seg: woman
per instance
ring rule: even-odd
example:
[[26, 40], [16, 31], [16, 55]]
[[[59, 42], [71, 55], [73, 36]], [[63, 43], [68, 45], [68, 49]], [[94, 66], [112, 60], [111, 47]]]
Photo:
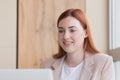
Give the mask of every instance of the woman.
[[50, 68], [53, 70], [54, 80], [115, 80], [114, 77], [114, 70], [113, 61], [112, 57], [105, 54], [101, 53], [95, 48], [90, 30], [90, 26], [88, 22], [87, 18], [84, 12], [79, 9], [68, 9], [59, 16], [57, 24], [58, 32], [59, 51], [58, 53], [53, 56], [53, 58], [46, 60], [42, 66], [42, 67], [46, 68]]

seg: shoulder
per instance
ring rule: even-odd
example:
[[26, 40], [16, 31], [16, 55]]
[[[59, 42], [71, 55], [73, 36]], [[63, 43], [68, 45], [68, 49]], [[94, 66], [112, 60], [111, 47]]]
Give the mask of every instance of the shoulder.
[[112, 59], [111, 60], [113, 59], [112, 56], [109, 55], [104, 53], [99, 53], [94, 55], [91, 57], [95, 60], [100, 61], [104, 61], [108, 59]]
[[[106, 54], [102, 53], [98, 53], [100, 54], [97, 54], [93, 56], [92, 57], [94, 61], [94, 70], [97, 70], [98, 72], [98, 69], [101, 75], [101, 80], [116, 80], [114, 78], [115, 74], [114, 67], [113, 60], [112, 56], [110, 56]], [[108, 75], [109, 75], [109, 76], [108, 77]]]
[[43, 68], [48, 68], [57, 60], [55, 58], [51, 57], [47, 58], [46, 60], [42, 61], [40, 65], [42, 69]]
[[44, 68], [52, 68], [50, 67], [54, 64], [57, 65], [61, 65], [59, 64], [64, 58], [64, 57], [57, 59], [54, 58], [54, 57], [50, 57], [45, 60], [43, 61], [42, 62], [40, 65], [42, 65], [39, 67]]
[[104, 65], [109, 64], [107, 65], [113, 64], [113, 60], [112, 56], [109, 55], [104, 53], [100, 53], [96, 54], [91, 57], [94, 61], [95, 64], [100, 65]]

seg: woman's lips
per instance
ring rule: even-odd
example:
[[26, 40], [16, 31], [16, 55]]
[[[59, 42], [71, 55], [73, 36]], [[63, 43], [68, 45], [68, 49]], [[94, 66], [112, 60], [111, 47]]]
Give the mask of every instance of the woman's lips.
[[63, 41], [63, 44], [68, 45], [72, 44], [74, 42], [69, 41], [65, 41], [64, 43]]

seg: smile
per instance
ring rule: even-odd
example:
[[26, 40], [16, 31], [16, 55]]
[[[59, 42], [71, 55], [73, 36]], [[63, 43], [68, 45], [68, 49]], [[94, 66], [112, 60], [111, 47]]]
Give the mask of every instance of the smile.
[[62, 42], [66, 45], [69, 45], [73, 43], [74, 42], [66, 41], [68, 42]]

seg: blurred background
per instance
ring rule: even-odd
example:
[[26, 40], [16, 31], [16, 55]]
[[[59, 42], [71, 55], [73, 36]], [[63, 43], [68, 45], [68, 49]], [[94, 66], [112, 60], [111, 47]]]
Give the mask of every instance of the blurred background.
[[[0, 0], [0, 69], [6, 69], [27, 68], [40, 68], [40, 63], [47, 58], [56, 53], [57, 53], [58, 49], [57, 40], [57, 31], [56, 22], [59, 15], [65, 10], [71, 8], [76, 8], [81, 9], [86, 12], [86, 14], [90, 23], [94, 41], [97, 48], [102, 52], [113, 56], [114, 60], [115, 67], [117, 72], [116, 74], [120, 75], [120, 69], [116, 69], [120, 66], [119, 59], [120, 61], [120, 48], [119, 50], [120, 44], [120, 39], [118, 36], [120, 28], [115, 26], [120, 24], [118, 21], [120, 21], [120, 17], [118, 14], [120, 14], [120, 10], [119, 8], [120, 6], [115, 6], [117, 3], [118, 5], [120, 4], [119, 0]], [[113, 15], [118, 15], [118, 16], [113, 17], [115, 16]], [[116, 4], [112, 4], [112, 3], [116, 3]], [[114, 7], [115, 9], [112, 8]], [[112, 13], [115, 12], [117, 13]]]

